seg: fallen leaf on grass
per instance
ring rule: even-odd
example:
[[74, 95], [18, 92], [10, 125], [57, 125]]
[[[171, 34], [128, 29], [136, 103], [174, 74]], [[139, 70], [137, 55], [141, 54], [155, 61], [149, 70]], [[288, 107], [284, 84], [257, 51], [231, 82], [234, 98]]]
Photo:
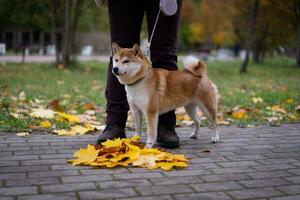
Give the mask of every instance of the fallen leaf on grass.
[[285, 110], [279, 106], [277, 105], [275, 105], [271, 107], [270, 110], [274, 112], [279, 113], [286, 114], [287, 113], [286, 110]]
[[32, 113], [31, 111], [30, 116], [37, 118], [41, 118], [50, 119], [54, 118], [54, 116], [56, 112], [53, 112], [55, 111], [49, 109], [45, 109], [41, 107], [40, 107], [36, 109], [32, 109]]
[[41, 128], [48, 128], [52, 126], [52, 125], [49, 121], [45, 120], [46, 121], [41, 121], [39, 125]]
[[17, 133], [16, 136], [23, 137], [30, 135], [29, 134], [29, 132], [19, 132], [21, 133]]
[[78, 116], [69, 114], [62, 112], [57, 112], [58, 117], [57, 118], [58, 121], [65, 121], [65, 120], [71, 123], [76, 124], [74, 123], [78, 123], [80, 122], [80, 118]]
[[236, 111], [231, 112], [233, 113], [231, 114], [234, 119], [244, 119], [246, 116], [247, 112], [248, 111], [244, 109], [240, 109]]
[[[134, 137], [129, 139], [122, 139], [108, 140], [100, 145], [94, 145], [96, 146], [89, 145], [85, 150], [81, 149], [74, 154], [75, 158], [76, 159], [68, 161], [75, 165], [87, 165], [95, 167], [105, 167], [110, 168], [118, 166], [127, 166], [131, 165], [137, 167], [144, 167], [150, 169], [162, 168], [164, 170], [170, 170], [175, 167], [187, 167], [188, 163], [188, 159], [184, 155], [178, 154], [173, 154], [166, 152], [161, 151], [157, 149], [152, 149], [142, 148], [139, 137]], [[84, 155], [89, 153], [91, 152], [92, 156], [87, 159], [82, 159], [88, 157]], [[95, 155], [96, 155], [95, 151], [98, 151], [96, 158]]]
[[300, 112], [300, 105], [297, 105], [295, 108], [296, 111]]
[[257, 103], [262, 103], [263, 101], [264, 100], [260, 97], [252, 97], [252, 101], [256, 104]]
[[21, 117], [22, 116], [18, 113], [11, 112], [10, 115], [11, 116], [17, 119], [20, 119]]

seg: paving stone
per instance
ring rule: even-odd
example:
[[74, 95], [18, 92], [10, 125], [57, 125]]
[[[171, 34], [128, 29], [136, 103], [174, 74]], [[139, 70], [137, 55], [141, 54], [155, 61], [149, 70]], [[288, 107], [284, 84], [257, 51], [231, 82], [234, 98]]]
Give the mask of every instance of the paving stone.
[[277, 196], [281, 195], [281, 193], [273, 188], [260, 188], [256, 189], [246, 189], [242, 190], [228, 191], [228, 193], [232, 196], [237, 199], [248, 199], [261, 198], [268, 197]]
[[283, 185], [289, 185], [289, 182], [280, 178], [271, 178], [267, 179], [262, 179], [254, 180], [240, 181], [238, 182], [245, 186], [249, 188], [256, 188], [267, 187], [271, 187]]
[[205, 200], [228, 200], [233, 199], [224, 193], [222, 192], [209, 192], [207, 193], [199, 193], [185, 194], [175, 195], [175, 198], [178, 200], [200, 200], [198, 199]]
[[23, 180], [19, 178], [17, 179], [6, 180], [6, 186], [26, 186], [41, 185], [54, 184], [58, 184], [60, 182], [58, 177], [48, 177], [46, 178], [35, 178]]
[[233, 162], [217, 162], [217, 164], [222, 166], [223, 167], [239, 167], [248, 166], [259, 165], [259, 163], [255, 161], [237, 161]]
[[217, 191], [232, 190], [236, 189], [240, 189], [244, 188], [240, 185], [234, 182], [215, 182], [213, 183], [208, 183], [194, 184], [190, 185], [198, 192], [204, 192]]
[[0, 167], [16, 166], [20, 165], [19, 164], [19, 161], [0, 161]]
[[208, 171], [210, 170], [191, 170], [185, 171], [187, 170], [181, 170], [183, 171], [178, 172], [180, 171], [163, 172], [163, 174], [169, 177], [180, 176], [194, 176], [199, 175], [212, 174]]
[[213, 169], [209, 170], [216, 174], [234, 173], [237, 173], [250, 172], [254, 171], [254, 169], [247, 167], [233, 167], [229, 168], [225, 168]]
[[264, 171], [277, 170], [290, 169], [297, 168], [291, 164], [267, 164], [269, 165], [265, 165], [253, 166], [252, 167], [259, 171]]
[[46, 159], [44, 160], [27, 160], [21, 161], [21, 165], [44, 165], [59, 164], [66, 164], [66, 160], [64, 159]]
[[37, 188], [36, 186], [27, 186], [23, 187], [4, 187], [0, 188], [0, 195], [19, 195], [32, 194], [36, 194], [38, 193]]
[[189, 184], [196, 183], [200, 183], [204, 182], [195, 176], [187, 176], [185, 177], [176, 177], [162, 178], [148, 179], [155, 185], [166, 185], [183, 184]]
[[139, 191], [140, 194], [145, 195], [152, 195], [169, 194], [188, 193], [193, 192], [193, 190], [189, 187], [185, 185], [172, 185], [164, 186], [166, 185], [162, 185], [160, 186], [151, 186], [139, 187], [135, 188]]
[[69, 183], [84, 182], [99, 181], [103, 181], [112, 180], [112, 176], [108, 175], [88, 175], [86, 176], [62, 176], [61, 179], [63, 183]]
[[13, 200], [16, 199], [12, 196], [4, 196], [0, 195], [0, 199], [3, 200]]
[[47, 166], [18, 166], [14, 167], [10, 166], [11, 167], [0, 167], [0, 173], [4, 173], [21, 172], [28, 172], [41, 171], [45, 171], [49, 170], [49, 167]]
[[29, 172], [28, 175], [29, 178], [42, 177], [51, 177], [58, 176], [58, 177], [62, 176], [66, 176], [79, 175], [79, 174], [78, 170], [63, 170], [61, 171], [50, 171], [34, 172]]
[[276, 197], [269, 199], [272, 200], [299, 200], [300, 199], [300, 195], [291, 195], [293, 196], [288, 196]]
[[286, 177], [291, 176], [293, 175], [289, 172], [285, 170], [280, 170], [278, 171], [271, 171], [257, 172], [245, 173], [249, 176], [255, 179], [269, 178], [282, 177]]
[[76, 199], [76, 194], [74, 193], [59, 193], [55, 194], [45, 194], [33, 195], [29, 195], [18, 197], [18, 200], [72, 200]]
[[27, 155], [23, 156], [1, 156], [0, 159], [2, 161], [17, 160], [34, 160], [39, 159], [38, 155]]
[[173, 200], [173, 198], [171, 196], [167, 195], [161, 195], [157, 196], [149, 196], [145, 197], [147, 196], [141, 197], [137, 197], [131, 198], [133, 197], [129, 198], [122, 198], [122, 200], [159, 200], [157, 199], [162, 200]]
[[288, 194], [300, 194], [300, 185], [291, 185], [289, 186], [285, 186], [277, 187], [278, 189]]
[[[201, 128], [201, 140], [192, 140], [187, 137], [193, 129], [184, 127], [176, 130], [180, 133], [181, 148], [169, 151], [176, 153], [182, 153], [192, 158], [188, 167], [180, 170], [164, 171], [160, 169], [150, 170], [143, 168], [133, 168], [97, 169], [86, 166], [72, 166], [66, 162], [79, 147], [83, 147], [97, 139], [97, 135], [86, 135], [79, 137], [62, 137], [46, 134], [33, 134], [29, 137], [23, 138], [17, 137], [13, 134], [0, 134], [0, 199], [51, 199], [133, 199], [137, 200], [164, 199], [251, 199], [261, 200], [265, 199], [299, 199], [300, 155], [300, 124], [290, 124], [277, 127], [263, 125], [256, 128], [220, 127], [222, 142], [214, 145], [209, 142], [212, 130], [207, 128]], [[204, 153], [200, 151], [206, 148], [210, 148], [212, 153]], [[128, 132], [128, 136], [132, 136], [134, 132]], [[141, 140], [145, 142], [145, 135]]]
[[151, 172], [147, 173], [143, 173], [127, 174], [115, 174], [114, 177], [116, 179], [141, 179], [148, 178], [163, 177], [163, 175], [161, 173], [157, 172]]
[[127, 197], [136, 196], [136, 192], [133, 189], [129, 188], [123, 188], [121, 189], [109, 189], [94, 191], [87, 191], [79, 192], [80, 199], [83, 200], [93, 200], [115, 198], [123, 197]]
[[130, 187], [145, 186], [150, 186], [151, 184], [148, 180], [142, 179], [135, 179], [131, 180], [127, 180], [109, 181], [105, 181], [97, 182], [97, 184], [101, 189], [118, 188]]
[[67, 184], [63, 184], [49, 185], [41, 186], [41, 189], [42, 193], [49, 193], [66, 192], [78, 191], [87, 190], [96, 189], [95, 183], [87, 182], [82, 183], [78, 182], [78, 183]]
[[25, 179], [26, 177], [26, 173], [3, 173], [5, 174], [0, 174], [0, 180], [4, 180], [15, 179]]
[[296, 176], [292, 177], [286, 177], [285, 179], [295, 184], [300, 184], [300, 176]]
[[230, 181], [245, 180], [250, 179], [250, 177], [244, 174], [232, 174], [228, 173], [230, 174], [225, 174], [211, 175], [207, 175], [201, 176], [201, 179], [207, 182], [211, 182], [226, 181]]

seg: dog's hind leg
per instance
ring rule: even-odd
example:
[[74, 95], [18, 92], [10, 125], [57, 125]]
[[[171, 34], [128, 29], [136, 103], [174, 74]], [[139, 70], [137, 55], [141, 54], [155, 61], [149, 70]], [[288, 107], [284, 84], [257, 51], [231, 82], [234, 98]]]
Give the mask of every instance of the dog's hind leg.
[[209, 103], [201, 102], [199, 102], [198, 105], [203, 112], [204, 114], [211, 124], [212, 127], [214, 131], [210, 142], [215, 143], [219, 142], [219, 134], [217, 122], [216, 123], [217, 110], [214, 106]]
[[146, 148], [152, 148], [154, 144], [155, 144], [157, 139], [158, 117], [159, 116], [158, 112], [148, 112], [146, 113], [147, 125], [148, 137], [146, 143]]
[[201, 121], [200, 118], [197, 113], [197, 105], [193, 104], [190, 104], [184, 107], [187, 113], [192, 119], [194, 122], [194, 129], [192, 133], [189, 137], [193, 139], [197, 139], [198, 137], [200, 126]]

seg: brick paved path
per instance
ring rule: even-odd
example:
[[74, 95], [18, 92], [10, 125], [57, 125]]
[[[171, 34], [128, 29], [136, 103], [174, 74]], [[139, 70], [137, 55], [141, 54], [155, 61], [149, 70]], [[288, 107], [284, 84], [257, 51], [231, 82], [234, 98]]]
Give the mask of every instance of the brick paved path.
[[[66, 199], [155, 199], [219, 199], [223, 200], [230, 199], [300, 199], [300, 124], [293, 124], [277, 127], [261, 126], [257, 128], [251, 128], [221, 127], [221, 134], [222, 142], [215, 145], [209, 144], [211, 129], [202, 128], [202, 136], [197, 140], [191, 140], [187, 136], [192, 129], [184, 128], [177, 129], [181, 138], [181, 148], [172, 152], [183, 153], [192, 158], [190, 166], [186, 169], [167, 172], [159, 170], [152, 171], [139, 168], [95, 169], [80, 166], [74, 167], [66, 163], [66, 160], [71, 158], [74, 151], [81, 147], [85, 147], [89, 143], [93, 143], [97, 136], [89, 135], [78, 137], [61, 137], [45, 134], [33, 134], [25, 138], [17, 137], [11, 134], [1, 134], [0, 139], [0, 200], [13, 199], [21, 200], [34, 199], [51, 199], [55, 200]], [[200, 152], [211, 147], [211, 153]]]

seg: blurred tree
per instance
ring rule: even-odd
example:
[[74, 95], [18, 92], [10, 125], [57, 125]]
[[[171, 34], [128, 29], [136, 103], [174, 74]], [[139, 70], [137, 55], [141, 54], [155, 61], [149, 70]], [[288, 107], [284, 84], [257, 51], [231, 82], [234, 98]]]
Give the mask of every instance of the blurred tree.
[[299, 68], [300, 66], [300, 1], [298, 0], [283, 0], [283, 2], [286, 6], [290, 12], [289, 12], [291, 17], [291, 21], [295, 29], [296, 33], [296, 63]]
[[[48, 2], [46, 1], [42, 2], [46, 5], [50, 5], [51, 8], [52, 30], [53, 37], [56, 49], [56, 66], [66, 66], [70, 64], [71, 59], [75, 59], [75, 42], [76, 32], [78, 29], [79, 20], [82, 14], [82, 12], [85, 6], [87, 1], [83, 0], [49, 0]], [[57, 32], [62, 29], [62, 37], [60, 42]]]
[[249, 59], [249, 55], [251, 50], [253, 40], [253, 36], [255, 27], [257, 13], [259, 5], [259, 0], [252, 0], [251, 2], [251, 6], [249, 10], [249, 15], [247, 32], [246, 41], [246, 55], [241, 67], [240, 72], [243, 73], [247, 73], [247, 68]]

